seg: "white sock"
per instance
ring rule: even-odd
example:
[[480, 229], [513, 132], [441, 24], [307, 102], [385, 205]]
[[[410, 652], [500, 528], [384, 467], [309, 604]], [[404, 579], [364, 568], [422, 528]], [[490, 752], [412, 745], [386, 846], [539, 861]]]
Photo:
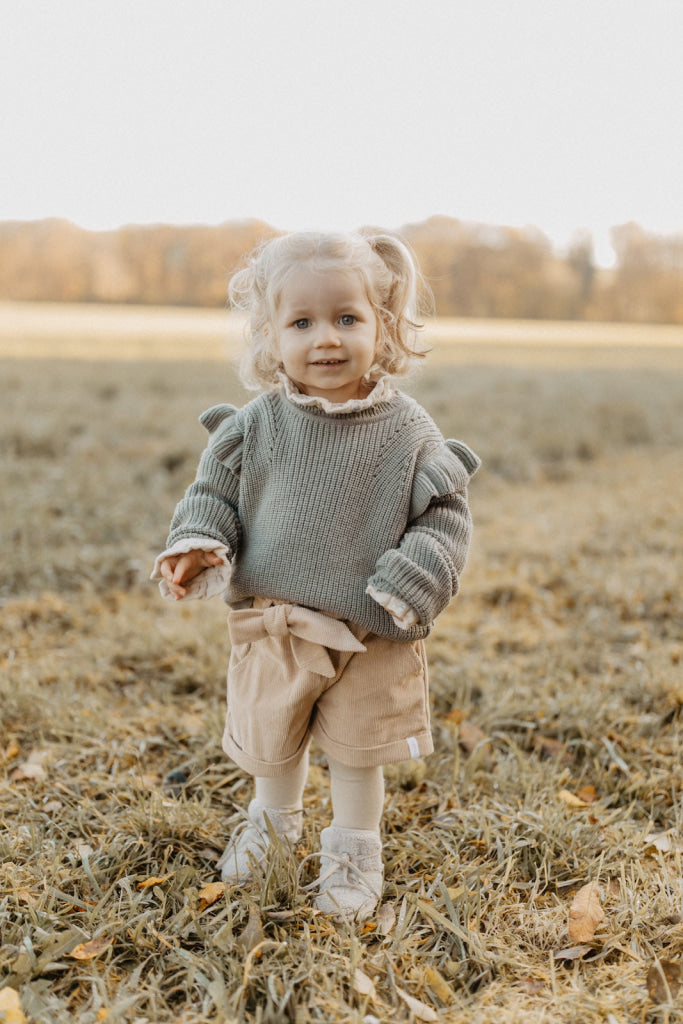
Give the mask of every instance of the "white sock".
[[309, 759], [308, 748], [301, 760], [292, 771], [285, 775], [274, 777], [255, 777], [255, 798], [265, 807], [283, 810], [299, 810], [303, 807], [302, 799], [308, 773]]
[[378, 833], [384, 805], [384, 780], [382, 767], [356, 768], [341, 763], [328, 757], [332, 802], [334, 815], [332, 823], [335, 827], [354, 829], [370, 830]]

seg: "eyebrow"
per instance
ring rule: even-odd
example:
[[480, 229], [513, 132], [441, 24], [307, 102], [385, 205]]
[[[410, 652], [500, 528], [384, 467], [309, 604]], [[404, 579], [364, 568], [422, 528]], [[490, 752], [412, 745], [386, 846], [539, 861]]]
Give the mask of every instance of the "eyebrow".
[[[311, 307], [300, 304], [287, 306], [285, 301], [280, 304], [280, 309], [287, 312], [287, 316], [311, 316]], [[339, 303], [336, 307], [337, 313], [359, 313], [363, 303], [354, 300], [350, 300]]]

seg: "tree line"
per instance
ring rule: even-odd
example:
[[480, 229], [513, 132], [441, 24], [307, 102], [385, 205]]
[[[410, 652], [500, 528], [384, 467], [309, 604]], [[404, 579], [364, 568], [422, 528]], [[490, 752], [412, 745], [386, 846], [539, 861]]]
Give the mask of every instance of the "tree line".
[[[649, 233], [633, 222], [613, 229], [612, 240], [617, 260], [613, 271], [595, 267], [591, 237], [580, 236], [566, 253], [558, 254], [541, 231], [475, 224], [440, 216], [399, 229], [414, 250], [434, 297], [436, 313], [447, 316], [541, 319], [576, 319], [666, 323], [683, 323], [683, 235], [663, 236]], [[224, 223], [217, 226], [130, 226], [107, 232], [89, 232], [66, 221], [53, 219], [31, 222], [0, 222], [0, 300], [93, 302], [218, 307], [225, 306], [227, 281], [254, 245], [278, 232], [267, 224], [255, 220]]]

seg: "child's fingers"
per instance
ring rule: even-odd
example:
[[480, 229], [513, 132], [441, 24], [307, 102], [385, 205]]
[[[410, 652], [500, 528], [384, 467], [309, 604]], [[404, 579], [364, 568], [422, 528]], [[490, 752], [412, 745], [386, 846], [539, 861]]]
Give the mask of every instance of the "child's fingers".
[[190, 552], [180, 556], [177, 562], [171, 579], [174, 584], [182, 584], [185, 580], [190, 579], [199, 571], [196, 564], [196, 552]]
[[222, 560], [212, 551], [206, 551], [195, 549], [179, 557], [171, 580], [176, 584], [181, 584], [192, 579], [205, 569], [205, 568], [219, 564]]
[[173, 578], [175, 567], [175, 559], [168, 558], [163, 560], [160, 565], [159, 570], [162, 577], [171, 582]]
[[179, 596], [185, 596], [185, 590], [181, 585], [190, 581], [206, 568], [222, 564], [224, 559], [214, 551], [204, 551], [197, 548], [187, 553], [166, 557], [160, 565], [159, 570], [162, 577], [168, 582], [171, 592]]

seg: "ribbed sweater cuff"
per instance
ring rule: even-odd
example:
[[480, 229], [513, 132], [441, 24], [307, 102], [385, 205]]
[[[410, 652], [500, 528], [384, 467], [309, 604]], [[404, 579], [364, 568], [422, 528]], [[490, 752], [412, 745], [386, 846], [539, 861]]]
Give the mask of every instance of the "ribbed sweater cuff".
[[202, 536], [214, 539], [228, 547], [232, 555], [239, 548], [239, 529], [233, 509], [226, 503], [217, 502], [209, 497], [197, 496], [190, 499], [184, 499], [179, 505], [173, 518], [167, 544], [171, 546], [181, 539], [189, 537]]
[[443, 562], [432, 561], [430, 568], [419, 565], [398, 550], [394, 549], [386, 553], [380, 561], [377, 572], [369, 579], [369, 584], [378, 589], [389, 593], [403, 600], [418, 614], [420, 623], [424, 625], [431, 623], [446, 606], [457, 591], [457, 584], [454, 590], [452, 575]]

